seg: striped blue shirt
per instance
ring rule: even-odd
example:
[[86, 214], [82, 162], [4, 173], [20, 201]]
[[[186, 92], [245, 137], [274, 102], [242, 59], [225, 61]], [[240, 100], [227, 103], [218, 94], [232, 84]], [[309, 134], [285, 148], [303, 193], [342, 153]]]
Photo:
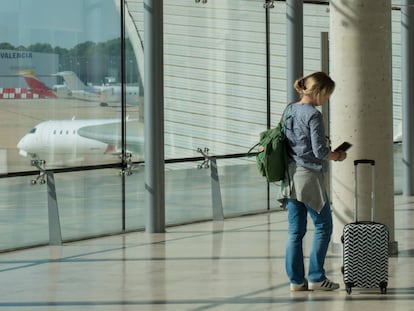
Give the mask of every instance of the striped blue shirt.
[[304, 104], [294, 103], [288, 107], [286, 111], [287, 117], [285, 121], [285, 134], [289, 145], [288, 152], [290, 160], [295, 162], [297, 166], [305, 167], [306, 168], [317, 171], [322, 171], [330, 151], [326, 138], [322, 114], [317, 108], [310, 104]]

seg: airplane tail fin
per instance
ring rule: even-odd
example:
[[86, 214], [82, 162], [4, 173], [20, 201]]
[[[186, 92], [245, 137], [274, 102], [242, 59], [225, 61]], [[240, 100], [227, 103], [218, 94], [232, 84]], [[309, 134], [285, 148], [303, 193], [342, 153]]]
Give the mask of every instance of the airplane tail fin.
[[84, 90], [87, 88], [86, 86], [79, 78], [74, 72], [70, 71], [62, 71], [64, 72], [59, 72], [55, 75], [62, 76], [67, 87], [71, 90]]
[[37, 78], [35, 72], [32, 70], [21, 70], [17, 72], [19, 73], [17, 74], [22, 75], [32, 92], [39, 95], [39, 97], [44, 98], [57, 98], [57, 95], [44, 83]]

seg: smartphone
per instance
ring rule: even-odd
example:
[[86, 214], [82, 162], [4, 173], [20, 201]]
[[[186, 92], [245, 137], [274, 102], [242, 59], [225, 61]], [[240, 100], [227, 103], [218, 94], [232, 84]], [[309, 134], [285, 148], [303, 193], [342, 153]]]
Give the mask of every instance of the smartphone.
[[352, 148], [352, 144], [348, 142], [344, 142], [340, 145], [334, 150], [335, 152], [340, 151], [347, 151], [351, 146]]

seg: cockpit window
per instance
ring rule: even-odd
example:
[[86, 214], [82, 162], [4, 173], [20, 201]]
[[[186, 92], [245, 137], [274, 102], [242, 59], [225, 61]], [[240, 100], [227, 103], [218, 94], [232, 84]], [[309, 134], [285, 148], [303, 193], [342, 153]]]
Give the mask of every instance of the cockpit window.
[[33, 128], [28, 132], [32, 134], [36, 132], [36, 128]]

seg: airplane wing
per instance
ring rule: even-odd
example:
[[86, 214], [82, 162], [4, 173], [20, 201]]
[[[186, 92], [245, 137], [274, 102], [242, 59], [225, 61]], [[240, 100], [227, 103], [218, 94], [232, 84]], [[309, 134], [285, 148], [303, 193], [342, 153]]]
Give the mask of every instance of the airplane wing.
[[[78, 134], [83, 137], [100, 141], [104, 143], [113, 145], [119, 149], [120, 149], [122, 141], [121, 140], [121, 122], [118, 123], [106, 124], [86, 126], [79, 129]], [[128, 151], [136, 155], [140, 156], [144, 156], [144, 124], [136, 120], [128, 120], [126, 126], [126, 147]]]

